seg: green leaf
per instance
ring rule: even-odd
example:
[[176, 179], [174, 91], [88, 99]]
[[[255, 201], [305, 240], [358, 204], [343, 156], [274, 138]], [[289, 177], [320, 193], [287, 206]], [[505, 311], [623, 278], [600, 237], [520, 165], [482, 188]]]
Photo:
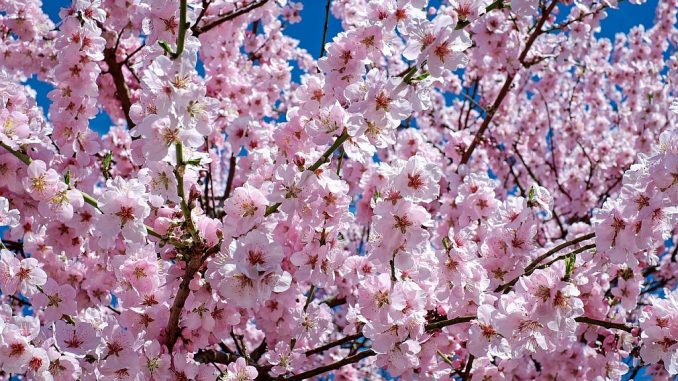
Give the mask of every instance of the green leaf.
[[565, 277], [569, 279], [575, 267], [576, 256], [571, 254], [565, 260], [565, 271], [566, 269]]
[[531, 202], [532, 201], [535, 199], [536, 192], [534, 187], [532, 186], [529, 191], [528, 194], [528, 198]]
[[201, 159], [197, 158], [199, 159], [192, 159], [185, 162], [186, 164], [195, 166], [199, 166], [201, 162]]
[[412, 79], [410, 82], [420, 81], [425, 79], [429, 77], [430, 75], [431, 74], [427, 72], [423, 73], [423, 74], [413, 78]]
[[415, 75], [417, 71], [417, 67], [415, 66], [411, 68], [410, 68], [403, 78], [403, 82], [406, 83], [410, 83], [410, 80], [411, 82], [413, 76]]
[[69, 187], [70, 185], [70, 181], [71, 177], [70, 170], [67, 170], [65, 175], [64, 176], [64, 181]]
[[449, 237], [448, 236], [444, 236], [442, 240], [442, 243], [446, 251], [449, 252], [452, 248], [453, 246], [451, 241]]
[[109, 152], [107, 152], [103, 160], [102, 165], [102, 169], [103, 175], [106, 180], [110, 179], [111, 175], [110, 174], [110, 170], [112, 159], [112, 154], [109, 150]]

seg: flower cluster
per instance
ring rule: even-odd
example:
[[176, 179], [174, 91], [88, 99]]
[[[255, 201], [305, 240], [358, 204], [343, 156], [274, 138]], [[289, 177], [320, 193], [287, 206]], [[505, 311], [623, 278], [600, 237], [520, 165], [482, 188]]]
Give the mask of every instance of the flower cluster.
[[[613, 40], [598, 36], [608, 12], [616, 12], [616, 2], [537, 0], [334, 0], [327, 2], [327, 20], [317, 35], [319, 52], [307, 52], [287, 31], [326, 2], [272, 1], [72, 0], [51, 21], [38, 0], [0, 0], [0, 378], [48, 380], [297, 380], [317, 378], [431, 380], [557, 379], [618, 380], [643, 374], [662, 380], [678, 375], [678, 60], [676, 55], [678, 0], [659, 1], [654, 24], [617, 34]], [[43, 111], [43, 93], [28, 86], [36, 80], [52, 87]], [[112, 126], [102, 126], [99, 114], [109, 115]], [[342, 31], [333, 35], [331, 23], [340, 23]]]
[[86, 166], [92, 162], [92, 155], [100, 150], [96, 135], [89, 128], [89, 119], [93, 119], [98, 114], [97, 103], [98, 91], [97, 80], [102, 71], [98, 62], [103, 60], [106, 42], [97, 23], [102, 23], [106, 16], [105, 10], [101, 8], [100, 0], [74, 2], [73, 7], [61, 11], [62, 22], [59, 35], [54, 42], [57, 64], [53, 70], [54, 89], [48, 94], [51, 101], [49, 111], [54, 129], [52, 137], [64, 155], [73, 155], [81, 166]]

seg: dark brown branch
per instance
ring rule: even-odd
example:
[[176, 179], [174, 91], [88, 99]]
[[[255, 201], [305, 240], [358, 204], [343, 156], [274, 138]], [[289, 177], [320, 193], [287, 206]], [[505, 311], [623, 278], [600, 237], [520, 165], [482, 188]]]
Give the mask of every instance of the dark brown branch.
[[206, 14], [207, 12], [207, 10], [212, 1], [213, 0], [202, 0], [202, 8], [198, 16], [195, 21], [194, 25], [196, 25], [200, 23], [200, 22]]
[[[280, 381], [285, 380], [290, 381], [307, 379], [360, 361], [365, 358], [377, 355], [371, 348], [366, 350], [349, 356], [339, 361], [288, 377], [283, 376], [273, 379]], [[227, 365], [236, 360], [237, 356], [223, 351], [207, 350], [200, 350], [194, 356], [195, 360], [202, 363], [214, 363]], [[575, 318], [575, 321], [586, 324], [594, 325], [610, 329], [619, 329], [630, 333], [633, 327], [620, 323], [610, 322], [581, 316]], [[446, 326], [465, 322], [469, 322], [475, 319], [475, 316], [467, 316], [454, 319], [444, 320], [427, 325], [427, 331], [438, 329]], [[462, 375], [462, 379], [469, 379], [474, 357], [470, 355]], [[263, 377], [263, 379], [271, 379], [268, 377]], [[351, 335], [361, 337], [363, 335]]]
[[[334, 363], [327, 365], [283, 379], [290, 381], [295, 380], [301, 380], [319, 375], [359, 361], [365, 358], [376, 355], [376, 353], [371, 349], [369, 349], [347, 357]], [[464, 316], [461, 317], [433, 322], [425, 326], [426, 331], [431, 331], [457, 324], [469, 322], [477, 318], [474, 316]], [[364, 337], [360, 334], [356, 335], [352, 335], [340, 340], [346, 339], [350, 337], [353, 341]], [[330, 344], [310, 350], [309, 352], [318, 353], [318, 350], [329, 345]], [[322, 350], [330, 349], [328, 347]], [[281, 380], [284, 378], [279, 378], [277, 379]]]
[[227, 365], [233, 362], [237, 359], [237, 356], [225, 352], [212, 350], [200, 350], [194, 355], [193, 359], [198, 362], [203, 363], [214, 363]]
[[580, 14], [580, 15], [573, 19], [571, 19], [560, 24], [544, 30], [544, 33], [550, 33], [554, 31], [562, 30], [573, 23], [582, 21], [584, 18], [595, 15], [599, 12], [609, 7], [609, 5], [605, 4], [592, 11]]
[[326, 4], [325, 13], [325, 18], [323, 32], [322, 34], [321, 47], [319, 58], [323, 57], [325, 53], [325, 49], [326, 39], [328, 29], [331, 0], [327, 0]]
[[474, 362], [474, 357], [471, 353], [469, 355], [466, 366], [464, 372], [462, 376], [462, 381], [467, 381], [469, 380], [473, 362]]
[[112, 76], [116, 90], [116, 95], [120, 102], [129, 130], [136, 126], [130, 117], [130, 109], [132, 104], [122, 68], [124, 66], [124, 62], [118, 62], [116, 56], [115, 50], [111, 48], [106, 48], [104, 51], [104, 60], [108, 67], [108, 73]]
[[[493, 104], [488, 110], [487, 115], [475, 135], [471, 144], [462, 156], [460, 164], [466, 164], [469, 160], [473, 152], [479, 143], [485, 131], [489, 126], [504, 99], [509, 92], [516, 74], [508, 73], [504, 83]], [[542, 14], [519, 57], [519, 62], [524, 65], [527, 54], [538, 37], [542, 33], [542, 27], [557, 4], [559, 0], [553, 0], [549, 6], [543, 10]]]
[[111, 311], [118, 315], [121, 315], [121, 311], [120, 311], [117, 309], [109, 305], [105, 306]]
[[256, 9], [266, 4], [269, 0], [260, 0], [251, 3], [241, 8], [232, 11], [226, 14], [221, 16], [216, 19], [202, 26], [195, 25], [191, 28], [194, 36], [198, 36], [203, 33], [207, 32], [216, 27], [227, 21], [232, 20], [240, 16]]
[[234, 178], [236, 168], [237, 160], [235, 154], [232, 154], [229, 160], [229, 170], [228, 174], [226, 187], [224, 193], [222, 197], [222, 202], [228, 198], [230, 197], [230, 195]]
[[447, 156], [443, 149], [436, 144], [436, 143], [429, 139], [427, 139], [426, 142], [439, 152], [443, 158], [447, 160], [448, 164], [452, 164], [453, 163], [453, 159]]
[[663, 280], [658, 282], [657, 282], [653, 285], [643, 290], [640, 295], [645, 295], [650, 294], [660, 289], [666, 288], [667, 280]]
[[[550, 144], [551, 158], [551, 163], [550, 167], [554, 174], [556, 184], [561, 192], [572, 202], [572, 197], [564, 188], [559, 181], [559, 174], [556, 162], [555, 145], [555, 131], [553, 130], [551, 117], [550, 110], [548, 103], [542, 92], [543, 91], [538, 91], [543, 101], [546, 112], [548, 122], [549, 130], [552, 131]], [[550, 164], [546, 160], [547, 165]]]
[[594, 325], [610, 329], [617, 329], [622, 330], [627, 332], [631, 332], [633, 327], [628, 326], [622, 323], [617, 323], [600, 320], [582, 316], [574, 318], [576, 322]]
[[586, 183], [586, 189], [589, 190], [591, 189], [591, 181], [593, 177], [594, 172], [597, 165], [586, 151], [584, 147], [577, 138], [576, 142], [579, 147], [582, 151], [583, 154], [586, 158], [589, 164], [589, 169], [587, 178]]
[[602, 206], [609, 197], [614, 190], [622, 181], [625, 170], [624, 170], [620, 172], [620, 173], [613, 183], [606, 189], [604, 193], [599, 196], [598, 203], [598, 205], [602, 207]]
[[546, 268], [559, 261], [562, 260], [566, 259], [568, 256], [572, 255], [576, 255], [583, 252], [588, 250], [592, 250], [596, 248], [596, 244], [589, 244], [575, 250], [569, 253], [565, 254], [562, 255], [556, 258], [545, 264], [539, 266], [535, 269], [542, 269]]
[[18, 304], [22, 306], [27, 306], [32, 307], [32, 304], [28, 301], [22, 299], [14, 295], [7, 295], [8, 298], [17, 302]]
[[324, 351], [343, 344], [362, 338], [364, 336], [361, 334], [355, 334], [353, 335], [349, 335], [337, 340], [310, 350], [306, 351], [305, 354], [307, 356], [324, 352]]
[[479, 87], [479, 80], [477, 77], [473, 82], [472, 84], [473, 90], [471, 95], [469, 97], [468, 93], [466, 96], [469, 100], [469, 106], [467, 110], [466, 109], [466, 113], [464, 121], [464, 129], [467, 129], [470, 115], [472, 109], [471, 105], [477, 104], [477, 102], [475, 102], [475, 98], [477, 95]]
[[260, 344], [260, 345], [255, 348], [250, 354], [249, 356], [252, 360], [256, 362], [257, 361], [263, 356], [266, 351], [268, 347], [265, 338]]
[[475, 316], [464, 316], [455, 318], [442, 320], [431, 323], [426, 325], [425, 328], [426, 331], [431, 331], [443, 328], [449, 326], [469, 322], [477, 318]]
[[179, 287], [170, 310], [170, 316], [165, 331], [165, 343], [170, 352], [172, 352], [173, 347], [180, 335], [181, 331], [179, 324], [180, 317], [187, 298], [191, 291], [189, 287], [191, 281], [207, 259], [218, 252], [221, 246], [220, 242], [213, 246], [206, 249], [202, 243], [194, 245], [191, 252], [184, 255], [190, 255], [190, 259], [186, 263], [186, 268]]
[[357, 362], [365, 358], [370, 357], [376, 355], [373, 349], [369, 349], [345, 358], [334, 363], [319, 367], [309, 371], [300, 373], [287, 378], [280, 377], [276, 380], [297, 381], [307, 379], [330, 371], [338, 369], [346, 365], [352, 364]]
[[590, 244], [577, 249], [573, 251], [566, 254], [562, 255], [555, 259], [543, 265], [531, 268], [527, 270], [521, 275], [515, 278], [509, 282], [497, 287], [494, 291], [507, 293], [518, 281], [521, 277], [530, 275], [537, 269], [541, 269], [546, 268], [558, 261], [566, 258], [569, 256], [578, 254], [588, 250], [595, 249], [596, 245], [594, 244]]
[[583, 241], [591, 239], [595, 237], [595, 233], [590, 233], [585, 235], [578, 237], [574, 239], [560, 244], [549, 250], [545, 253], [538, 257], [534, 260], [526, 267], [525, 272], [529, 271], [537, 267], [541, 262], [547, 258], [563, 249], [568, 247], [579, 243]]
[[[541, 182], [534, 173], [531, 168], [526, 162], [520, 152], [518, 148], [518, 144], [514, 142], [513, 147], [516, 154], [523, 166], [525, 167], [528, 174], [539, 186], [543, 186]], [[561, 232], [561, 237], [566, 236], [567, 232], [560, 220], [560, 217], [557, 212], [554, 205], [552, 209], [553, 218], [556, 222]]]
[[634, 367], [632, 371], [630, 373], [626, 373], [628, 374], [628, 377], [625, 377], [625, 379], [630, 380], [635, 380], [640, 370], [646, 366], [644, 365], [640, 365], [639, 363], [639, 365]]
[[[488, 13], [493, 10], [506, 8], [506, 5], [504, 5], [504, 0], [496, 0], [485, 8], [485, 11]], [[470, 21], [469, 21], [465, 19], [457, 22], [455, 29], [458, 30], [462, 29], [469, 25], [470, 25]]]
[[326, 304], [328, 307], [333, 308], [342, 305], [346, 303], [346, 298], [333, 296], [335, 297], [328, 298], [321, 302], [322, 303]]
[[18, 241], [4, 240], [4, 238], [1, 242], [8, 250], [13, 251], [22, 252], [22, 254], [24, 250], [23, 246], [23, 242]]
[[494, 103], [489, 109], [486, 117], [477, 131], [471, 144], [463, 154], [461, 159], [460, 164], [466, 164], [469, 160], [472, 154], [492, 120], [498, 108], [508, 93], [511, 87], [514, 77], [513, 73], [508, 75]]
[[140, 46], [126, 56], [126, 58], [119, 64], [123, 65], [127, 65], [132, 58], [146, 46], [144, 42]]
[[[457, 130], [462, 130], [462, 120], [467, 102], [470, 98], [467, 93], [469, 88], [465, 87], [463, 81], [462, 83], [462, 89], [460, 93], [464, 96], [464, 100], [462, 101], [461, 106], [457, 120]], [[469, 107], [470, 109], [470, 104]]]
[[195, 252], [190, 260], [186, 265], [186, 269], [170, 310], [170, 314], [165, 332], [165, 343], [170, 353], [172, 352], [173, 347], [177, 340], [181, 332], [181, 328], [179, 326], [180, 317], [187, 298], [190, 293], [189, 284], [201, 266], [202, 260], [200, 253]]

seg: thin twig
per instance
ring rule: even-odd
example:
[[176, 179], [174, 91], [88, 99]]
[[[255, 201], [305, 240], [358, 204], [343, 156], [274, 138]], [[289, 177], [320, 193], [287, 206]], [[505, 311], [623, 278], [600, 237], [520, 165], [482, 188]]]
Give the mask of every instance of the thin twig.
[[325, 10], [325, 17], [321, 43], [321, 48], [319, 56], [319, 59], [323, 57], [325, 53], [325, 46], [327, 33], [328, 29], [329, 19], [330, 12], [331, 0], [327, 0]]
[[338, 369], [346, 365], [350, 364], [355, 363], [365, 358], [370, 357], [376, 355], [373, 349], [369, 349], [345, 358], [334, 363], [319, 367], [312, 370], [300, 373], [286, 378], [281, 376], [275, 380], [297, 381], [307, 379], [333, 370]]
[[622, 330], [628, 332], [632, 332], [632, 327], [626, 325], [622, 323], [618, 323], [605, 321], [582, 316], [574, 318], [576, 322], [594, 325], [610, 329], [617, 329]]
[[270, 0], [259, 0], [251, 3], [241, 8], [232, 11], [202, 26], [194, 25], [192, 28], [193, 35], [197, 37], [201, 34], [207, 32], [216, 27], [227, 21], [232, 20], [240, 16], [256, 9], [266, 4]]
[[522, 277], [531, 275], [535, 270], [540, 269], [546, 268], [558, 261], [566, 258], [570, 256], [576, 255], [588, 250], [595, 249], [596, 245], [595, 244], [591, 244], [582, 247], [559, 257], [554, 260], [547, 263], [543, 265], [534, 267], [530, 267], [521, 275], [504, 284], [497, 287], [493, 292], [502, 292], [507, 293], [518, 281]]
[[227, 183], [221, 200], [222, 202], [230, 197], [232, 186], [236, 168], [237, 161], [236, 157], [233, 153], [229, 160], [229, 170], [227, 179]]
[[[341, 147], [344, 142], [349, 139], [350, 135], [349, 135], [347, 130], [344, 130], [341, 135], [337, 137], [333, 144], [325, 151], [319, 159], [306, 169], [308, 171], [314, 172], [320, 168], [320, 166], [329, 161], [329, 159], [336, 150]], [[277, 212], [279, 207], [280, 207], [281, 203], [275, 203], [275, 204], [268, 206], [264, 215], [267, 216]]]
[[361, 334], [352, 334], [354, 335], [349, 335], [342, 338], [321, 346], [312, 349], [305, 352], [306, 357], [311, 355], [321, 353], [327, 350], [359, 339], [364, 336]]
[[471, 354], [469, 354], [469, 355], [464, 372], [462, 376], [462, 381], [468, 381], [469, 379], [472, 367], [475, 357]]

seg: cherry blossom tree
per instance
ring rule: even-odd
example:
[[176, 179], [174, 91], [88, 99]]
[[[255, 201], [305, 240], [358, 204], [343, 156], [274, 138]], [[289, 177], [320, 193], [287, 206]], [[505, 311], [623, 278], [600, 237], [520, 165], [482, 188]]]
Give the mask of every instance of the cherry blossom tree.
[[[43, 11], [40, 0], [0, 0], [0, 225], [4, 226], [0, 256], [0, 376], [4, 379], [61, 380], [300, 380], [309, 378], [435, 380], [631, 379], [641, 374], [660, 381], [678, 375], [678, 0], [660, 0], [652, 27], [638, 26], [612, 40], [600, 36], [601, 21], [618, 7], [617, 0], [443, 0], [327, 0], [317, 59], [284, 31], [299, 21], [303, 3], [286, 0], [73, 0], [55, 25]], [[33, 77], [52, 86], [48, 109], [42, 110], [27, 80]], [[91, 129], [91, 122], [101, 111], [115, 124], [102, 136]], [[327, 38], [329, 14], [340, 20], [343, 32]]]

